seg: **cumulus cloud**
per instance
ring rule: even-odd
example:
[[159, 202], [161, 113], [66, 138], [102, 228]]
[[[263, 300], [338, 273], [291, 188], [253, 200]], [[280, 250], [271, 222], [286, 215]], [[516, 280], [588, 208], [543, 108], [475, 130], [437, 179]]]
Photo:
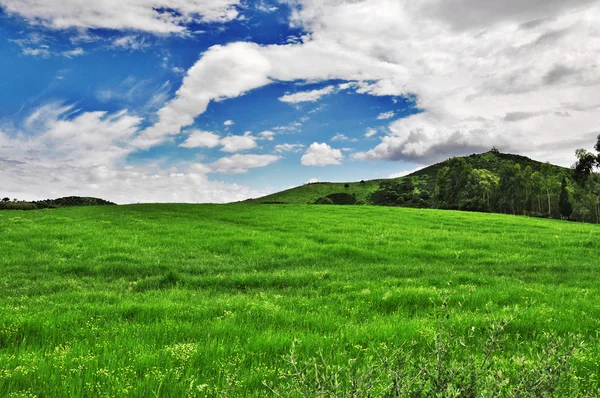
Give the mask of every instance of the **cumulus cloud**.
[[207, 174], [214, 171], [211, 166], [198, 163], [184, 164], [166, 169], [155, 163], [132, 166], [127, 166], [126, 159], [136, 148], [130, 144], [139, 130], [142, 119], [125, 111], [113, 113], [101, 112], [82, 112], [71, 106], [51, 103], [39, 108], [27, 118], [19, 130], [9, 133], [0, 131], [0, 178], [3, 182], [3, 194], [25, 200], [37, 200], [65, 196], [96, 196], [120, 203], [145, 202], [213, 202], [217, 203], [237, 201], [269, 194], [268, 190], [254, 190], [241, 185], [209, 180]]
[[233, 120], [228, 120], [224, 122], [224, 126], [231, 126], [235, 124]]
[[447, 119], [424, 113], [395, 121], [390, 127], [390, 134], [385, 136], [377, 147], [369, 151], [354, 154], [354, 159], [365, 160], [406, 160], [417, 162], [423, 159], [434, 162], [453, 156], [463, 155], [466, 148], [474, 152], [482, 152], [488, 150], [494, 146], [506, 151], [514, 150], [519, 146], [528, 145], [527, 140], [524, 136], [519, 142], [512, 142], [503, 135], [494, 135], [480, 128], [480, 121], [476, 120], [470, 122], [466, 121], [448, 125], [441, 124]]
[[[402, 73], [371, 79], [356, 79], [346, 76], [342, 89], [373, 95], [414, 95], [422, 116], [412, 116], [402, 123], [392, 122], [389, 133], [375, 149], [354, 155], [360, 159], [413, 161], [426, 164], [437, 159], [489, 149], [492, 145], [565, 165], [572, 163], [574, 149], [582, 137], [597, 129], [600, 99], [600, 69], [596, 55], [600, 50], [600, 27], [595, 23], [600, 17], [600, 5], [589, 0], [536, 2], [509, 1], [497, 3], [475, 0], [429, 0], [421, 2], [374, 0], [366, 2], [298, 0], [300, 5], [293, 14], [293, 21], [311, 31], [311, 40], [322, 44], [334, 41], [346, 51], [402, 68]], [[564, 136], [568, 144], [555, 148], [554, 154], [546, 151], [547, 145], [563, 141]]]
[[[89, 154], [81, 168], [99, 180], [105, 175], [116, 179], [118, 169], [132, 185], [130, 172], [152, 177], [150, 169], [122, 171], [125, 157], [136, 149], [152, 147], [179, 133], [205, 112], [211, 101], [222, 101], [274, 82], [346, 80], [335, 89], [379, 96], [413, 95], [419, 114], [392, 122], [376, 147], [354, 155], [356, 159], [412, 161], [421, 164], [496, 147], [567, 165], [573, 163], [573, 150], [597, 132], [600, 115], [600, 68], [597, 55], [600, 51], [600, 6], [594, 0], [544, 1], [425, 0], [421, 2], [402, 0], [293, 0], [292, 25], [303, 28], [310, 34], [282, 45], [262, 45], [246, 42], [208, 48], [186, 75], [176, 95], [158, 111], [156, 124], [139, 133], [140, 119], [128, 111], [112, 114], [100, 112], [79, 113], [74, 108], [57, 106], [43, 110], [23, 128], [38, 131], [31, 140], [3, 134], [1, 158], [11, 162], [13, 168], [17, 161], [52, 168], [48, 175], [57, 176], [57, 187], [70, 183], [60, 176], [81, 182], [73, 173], [56, 169], [57, 159], [75, 159]], [[235, 17], [237, 0], [174, 0], [167, 5], [177, 13], [158, 13], [162, 1], [122, 0], [117, 7], [105, 0], [85, 4], [77, 0], [0, 0], [3, 10], [59, 30], [68, 27], [122, 29], [157, 33], [182, 32], [190, 20], [226, 20]], [[343, 158], [341, 150], [314, 142], [302, 158], [303, 165], [339, 164]], [[216, 162], [208, 168], [241, 173], [270, 159], [235, 155]], [[40, 56], [51, 52], [47, 43], [34, 37], [23, 47]], [[171, 174], [158, 170], [159, 181], [175, 181], [192, 172], [180, 169]], [[273, 131], [298, 132], [300, 121]], [[229, 140], [256, 146], [255, 137]], [[85, 136], [99, 147], [93, 149], [86, 144]], [[365, 134], [371, 138], [376, 134], [369, 129]], [[107, 168], [98, 170], [93, 161]], [[14, 176], [28, 175], [21, 169]], [[76, 136], [75, 128], [84, 135]]]
[[180, 147], [189, 148], [213, 148], [221, 144], [221, 138], [217, 135], [213, 133], [204, 131], [196, 130], [191, 133], [186, 141], [181, 144], [180, 143]]
[[228, 174], [240, 174], [247, 173], [249, 169], [266, 167], [278, 161], [282, 157], [273, 155], [242, 154], [237, 154], [232, 156], [222, 158], [213, 163], [212, 164], [213, 170], [219, 173]]
[[179, 134], [181, 128], [192, 124], [195, 118], [205, 112], [211, 101], [237, 97], [252, 89], [260, 87], [271, 82], [267, 75], [271, 67], [269, 62], [261, 53], [258, 45], [250, 43], [235, 43], [225, 46], [214, 46], [206, 52], [203, 56], [188, 72], [175, 98], [159, 110], [157, 123], [143, 132], [135, 144], [141, 148], [147, 148], [161, 143], [166, 136]]
[[315, 142], [310, 146], [301, 159], [301, 164], [305, 166], [317, 166], [340, 165], [343, 158], [342, 150], [335, 149], [324, 143], [320, 144]]
[[258, 139], [262, 140], [273, 141], [276, 134], [275, 132], [269, 131], [264, 131], [260, 133], [259, 133], [257, 137]]
[[[139, 146], [151, 146], [178, 132], [206, 110], [208, 103], [238, 96], [274, 81], [325, 81], [333, 79], [347, 80], [338, 88], [371, 95], [415, 96], [415, 106], [426, 116], [409, 118], [412, 131], [408, 139], [394, 129], [377, 148], [355, 156], [365, 159], [413, 160], [427, 163], [440, 156], [468, 153], [520, 140], [523, 146], [507, 145], [508, 148], [543, 158], [548, 153], [538, 149], [567, 135], [583, 135], [595, 130], [600, 110], [594, 106], [600, 104], [600, 68], [595, 55], [600, 51], [600, 27], [592, 21], [600, 20], [600, 6], [583, 0], [574, 3], [553, 1], [547, 9], [510, 0], [510, 13], [477, 0], [454, 0], [453, 4], [474, 6], [486, 31], [468, 22], [460, 29], [462, 15], [452, 16], [445, 11], [455, 9], [438, 0], [419, 3], [391, 0], [373, 0], [368, 2], [297, 0], [291, 23], [304, 26], [311, 34], [302, 41], [283, 45], [260, 46], [252, 43], [234, 43], [209, 49], [188, 73], [176, 97], [159, 112], [159, 122], [142, 135]], [[331, 86], [314, 92], [289, 94], [288, 101], [312, 100], [335, 88]], [[573, 147], [564, 147], [560, 164], [571, 163]], [[519, 112], [545, 116], [519, 119]], [[556, 110], [572, 115], [568, 122]]]
[[221, 151], [233, 153], [252, 149], [257, 147], [256, 138], [249, 133], [247, 133], [243, 136], [230, 136], [223, 138], [220, 142], [222, 146]]
[[[251, 132], [248, 132], [242, 136], [231, 135], [222, 138], [217, 134], [210, 132], [198, 130], [194, 130], [189, 135], [187, 139], [181, 144], [178, 146], [185, 148], [214, 148], [221, 145], [220, 151], [232, 153], [244, 151], [256, 148], [258, 145], [256, 141], [257, 137], [252, 136]], [[259, 135], [260, 139], [269, 139], [270, 135]]]
[[185, 25], [194, 22], [225, 22], [234, 19], [238, 16], [238, 10], [239, 0], [122, 0], [117, 3], [111, 0], [97, 0], [90, 2], [83, 2], [79, 0], [0, 0], [0, 5], [7, 13], [20, 15], [31, 23], [38, 23], [53, 29], [67, 29], [71, 28], [88, 29], [96, 29], [137, 30], [160, 34], [171, 33], [181, 33], [186, 30]]
[[279, 98], [280, 101], [293, 104], [297, 103], [308, 102], [315, 102], [319, 100], [324, 96], [328, 95], [334, 92], [334, 86], [329, 86], [322, 89], [310, 91], [300, 92], [297, 93], [284, 95], [284, 96]]
[[274, 81], [349, 79], [377, 80], [384, 77], [403, 76], [403, 67], [348, 51], [333, 42], [325, 44], [316, 41], [296, 44], [263, 46], [253, 43], [243, 42], [231, 43], [224, 46], [219, 45], [211, 47], [188, 72], [174, 99], [165, 105], [158, 113], [158, 122], [144, 131], [135, 144], [140, 148], [148, 148], [161, 143], [170, 135], [177, 135], [182, 128], [191, 125], [196, 117], [204, 113], [211, 101], [219, 101], [240, 96], [251, 90], [267, 85]]

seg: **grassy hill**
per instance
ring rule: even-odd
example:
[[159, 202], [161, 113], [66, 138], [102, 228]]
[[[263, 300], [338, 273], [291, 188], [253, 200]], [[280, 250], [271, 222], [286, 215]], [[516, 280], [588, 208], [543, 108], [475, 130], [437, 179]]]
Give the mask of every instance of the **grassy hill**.
[[0, 211], [0, 396], [79, 397], [106, 396], [132, 397], [399, 396], [576, 396], [595, 396], [600, 389], [598, 328], [600, 291], [600, 228], [594, 225], [491, 214], [381, 207], [235, 204], [231, 205], [145, 205], [59, 208], [51, 212]]
[[[369, 196], [378, 190], [382, 182], [396, 181], [401, 182], [404, 178], [383, 179], [360, 182], [338, 183], [327, 183], [327, 182], [308, 184], [273, 194], [252, 201], [261, 204], [306, 204], [313, 203], [317, 200], [331, 194], [340, 193], [347, 193], [356, 197], [358, 204], [367, 204]], [[534, 171], [539, 171], [543, 163], [523, 156], [511, 154], [505, 154], [493, 151], [467, 156], [463, 158], [475, 169], [485, 169], [497, 175], [505, 164], [519, 164], [523, 170], [529, 165]], [[447, 165], [449, 160], [442, 162], [424, 168], [407, 176], [411, 178], [415, 186], [433, 193], [437, 177], [438, 171]], [[569, 170], [559, 166], [553, 166], [553, 171], [558, 174]], [[346, 183], [349, 187], [345, 188]]]

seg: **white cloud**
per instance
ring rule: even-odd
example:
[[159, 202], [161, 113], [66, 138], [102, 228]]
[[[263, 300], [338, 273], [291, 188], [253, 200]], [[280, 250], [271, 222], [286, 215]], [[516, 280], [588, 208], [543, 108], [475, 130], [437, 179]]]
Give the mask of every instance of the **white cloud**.
[[257, 146], [256, 137], [252, 136], [250, 132], [248, 132], [242, 136], [227, 136], [223, 138], [216, 134], [209, 132], [198, 130], [194, 130], [189, 136], [186, 141], [181, 144], [180, 147], [189, 148], [214, 148], [221, 145], [221, 151], [231, 153], [244, 151], [258, 147]]
[[210, 166], [200, 163], [194, 163], [189, 166], [188, 170], [190, 173], [204, 175], [212, 172], [212, 168]]
[[243, 42], [231, 43], [225, 46], [216, 45], [210, 48], [188, 72], [175, 98], [158, 112], [158, 122], [146, 130], [135, 143], [140, 148], [148, 148], [161, 143], [170, 135], [177, 135], [181, 128], [191, 125], [196, 117], [204, 113], [211, 101], [219, 101], [240, 96], [251, 90], [270, 84], [274, 80], [283, 81], [312, 80], [349, 79], [379, 80], [384, 77], [404, 76], [404, 67], [377, 60], [343, 49], [336, 43], [323, 43], [311, 41], [305, 43], [282, 45], [260, 46], [253, 43]]
[[[598, 64], [600, 7], [596, 1], [587, 0], [532, 2], [513, 0], [498, 3], [475, 0], [428, 0], [421, 2], [398, 0], [347, 1], [295, 0], [292, 24], [303, 27], [310, 33], [288, 44], [264, 46], [246, 42], [215, 46], [206, 51], [188, 72], [176, 96], [158, 112], [158, 122], [144, 132], [132, 144], [139, 148], [149, 148], [178, 133], [205, 111], [210, 102], [233, 98], [274, 81], [306, 81], [312, 83], [337, 79], [348, 81], [338, 88], [371, 95], [414, 95], [421, 114], [391, 123], [389, 132], [377, 147], [356, 156], [361, 159], [409, 160], [426, 163], [453, 155], [488, 149], [493, 145], [567, 165], [573, 163], [573, 151], [581, 141], [597, 129], [600, 112], [600, 70]], [[74, 8], [56, 11], [57, 0], [42, 3], [37, 0], [0, 0], [5, 9], [55, 27], [99, 25], [84, 21], [118, 13], [111, 24], [123, 26], [123, 7], [105, 11], [106, 0], [83, 5], [76, 0], [66, 0]], [[146, 10], [146, 17], [129, 23], [131, 29], [151, 31], [182, 31], [184, 22], [167, 16], [158, 19], [146, 0], [123, 0], [120, 5], [132, 5], [132, 11]], [[227, 0], [189, 2], [178, 0], [169, 5], [188, 19], [205, 6], [204, 11], [236, 4]], [[46, 4], [50, 10], [40, 17], [40, 10]], [[140, 28], [142, 20], [149, 26]]]
[[279, 153], [290, 152], [294, 153], [298, 153], [302, 151], [305, 146], [302, 144], [289, 144], [285, 143], [287, 144], [279, 144], [275, 146], [275, 151]]
[[368, 138], [372, 137], [377, 134], [377, 130], [372, 128], [368, 128], [365, 133], [364, 135], [367, 139]]
[[331, 141], [348, 141], [349, 139], [348, 137], [341, 133], [337, 133], [334, 137], [331, 138]]
[[315, 102], [320, 99], [324, 96], [328, 95], [334, 92], [334, 86], [329, 86], [322, 89], [291, 94], [284, 95], [284, 96], [279, 98], [280, 101], [288, 103]]
[[180, 147], [189, 148], [213, 148], [217, 146], [222, 142], [219, 136], [213, 133], [204, 131], [196, 130], [191, 133], [186, 141], [179, 145]]
[[128, 36], [123, 36], [113, 40], [112, 45], [114, 48], [124, 50], [138, 50], [146, 48], [150, 46], [150, 45], [144, 37], [139, 35], [126, 35]]
[[331, 141], [335, 142], [339, 142], [348, 141], [355, 142], [359, 140], [355, 139], [352, 139], [341, 133], [337, 133], [334, 137], [332, 137]]
[[223, 146], [220, 151], [233, 153], [252, 149], [257, 147], [256, 138], [249, 133], [247, 133], [243, 136], [229, 136], [221, 139], [221, 145]]
[[38, 57], [38, 56], [46, 58], [51, 56], [52, 55], [50, 51], [49, 52], [48, 47], [40, 47], [38, 48], [22, 48], [22, 54], [25, 55], [29, 56]]
[[308, 149], [301, 159], [301, 164], [305, 166], [318, 166], [337, 165], [341, 164], [341, 160], [343, 159], [343, 154], [339, 149], [335, 149], [324, 143], [320, 144], [315, 142]]
[[278, 10], [279, 8], [275, 6], [273, 6], [266, 4], [262, 1], [261, 1], [256, 5], [256, 9], [263, 12], [268, 13], [270, 13]]
[[212, 164], [213, 170], [219, 173], [228, 174], [240, 174], [247, 173], [248, 169], [265, 167], [278, 161], [282, 157], [273, 155], [237, 154], [230, 157], [225, 157], [218, 160]]
[[67, 51], [63, 51], [61, 54], [65, 57], [70, 58], [84, 55], [85, 53], [85, 51], [81, 48], [77, 48], [72, 50]]
[[[596, 129], [600, 115], [600, 69], [596, 55], [600, 52], [600, 26], [594, 22], [600, 19], [600, 4], [591, 0], [528, 2], [509, 0], [502, 2], [488, 2], [480, 0], [429, 0], [421, 2], [390, 0], [372, 0], [367, 2], [298, 0], [300, 5], [293, 14], [294, 23], [303, 26], [312, 33], [305, 47], [317, 42], [322, 46], [339, 46], [333, 54], [342, 50], [372, 62], [383, 61], [400, 72], [389, 76], [382, 72], [374, 79], [354, 78], [348, 72], [343, 79], [350, 81], [339, 89], [352, 89], [364, 94], [402, 96], [415, 95], [417, 107], [423, 111], [422, 116], [410, 116], [407, 121], [391, 123], [390, 132], [375, 149], [355, 156], [364, 159], [411, 160], [424, 164], [454, 155], [472, 153], [493, 146], [566, 165], [573, 163], [573, 150]], [[544, 117], [520, 117], [525, 115], [540, 115]], [[359, 69], [374, 74], [371, 69]]]
[[135, 144], [141, 148], [147, 148], [158, 144], [164, 140], [166, 136], [178, 134], [181, 128], [192, 124], [195, 118], [206, 111], [209, 103], [214, 100], [220, 100], [239, 96], [250, 90], [267, 84], [271, 81], [267, 76], [271, 67], [269, 61], [260, 53], [259, 46], [251, 43], [235, 43], [225, 46], [212, 46], [188, 72], [181, 87], [176, 93], [176, 97], [158, 112], [159, 121], [143, 133]]
[[104, 112], [79, 112], [74, 107], [53, 103], [40, 108], [31, 114], [23, 124], [24, 131], [16, 131], [10, 134], [0, 131], [0, 178], [4, 195], [25, 200], [36, 200], [68, 196], [96, 196], [119, 203], [152, 202], [213, 202], [217, 203], [237, 201], [269, 194], [268, 190], [254, 190], [241, 185], [209, 180], [206, 174], [213, 171], [212, 166], [199, 163], [185, 164], [165, 169], [156, 163], [134, 166], [126, 166], [126, 158], [136, 149], [130, 144], [139, 130], [141, 119], [124, 111], [111, 114]]
[[236, 123], [232, 120], [228, 120], [224, 122], [224, 126], [231, 126], [235, 124]]
[[399, 120], [391, 124], [389, 135], [382, 138], [382, 143], [370, 151], [355, 154], [353, 158], [361, 160], [409, 160], [415, 162], [419, 162], [424, 159], [434, 162], [453, 156], [464, 155], [466, 149], [471, 152], [484, 152], [495, 146], [504, 151], [518, 152], [520, 148], [531, 148], [531, 143], [526, 136], [519, 137], [518, 141], [513, 142], [505, 135], [491, 133], [493, 126], [489, 126], [489, 130], [482, 129], [479, 120], [457, 122], [445, 124], [446, 118], [433, 115], [429, 113], [423, 113]]
[[385, 120], [393, 118], [395, 115], [394, 111], [388, 111], [390, 112], [385, 112], [378, 115], [377, 120]]
[[388, 178], [392, 179], [395, 178], [405, 177], [406, 176], [422, 169], [420, 166], [419, 168], [415, 168], [410, 170], [406, 170], [395, 173], [389, 175]]
[[8, 41], [15, 43], [21, 48], [22, 54], [27, 56], [47, 58], [54, 56], [62, 56], [67, 58], [71, 58], [84, 55], [85, 51], [80, 47], [69, 50], [55, 50], [51, 48], [50, 44], [55, 44], [52, 38], [40, 33], [35, 32], [25, 35], [19, 39], [12, 39]]
[[[121, 0], [117, 4], [112, 0], [99, 0], [82, 2], [81, 0], [0, 0], [0, 5], [8, 14], [17, 14], [25, 18], [31, 23], [39, 23], [53, 29], [67, 29], [71, 28], [90, 29], [98, 29], [135, 30], [161, 34], [170, 33], [181, 33], [186, 30], [185, 25], [194, 22], [225, 22], [236, 18], [239, 14], [236, 8], [240, 0]], [[160, 12], [159, 9], [166, 9], [171, 11]]]
[[259, 133], [257, 137], [261, 140], [273, 141], [276, 134], [277, 133], [275, 133], [271, 131], [264, 131], [260, 133]]
[[317, 183], [321, 181], [320, 180], [316, 178], [312, 178], [308, 180], [304, 183], [307, 184]]

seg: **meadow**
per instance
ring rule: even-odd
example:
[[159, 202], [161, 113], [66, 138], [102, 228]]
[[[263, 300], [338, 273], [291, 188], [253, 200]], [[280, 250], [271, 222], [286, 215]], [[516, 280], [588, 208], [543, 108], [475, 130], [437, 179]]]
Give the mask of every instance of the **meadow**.
[[158, 204], [0, 212], [0, 397], [43, 397], [326, 396], [596, 396], [600, 390], [600, 226], [493, 214], [362, 206], [259, 205], [255, 204], [207, 205]]

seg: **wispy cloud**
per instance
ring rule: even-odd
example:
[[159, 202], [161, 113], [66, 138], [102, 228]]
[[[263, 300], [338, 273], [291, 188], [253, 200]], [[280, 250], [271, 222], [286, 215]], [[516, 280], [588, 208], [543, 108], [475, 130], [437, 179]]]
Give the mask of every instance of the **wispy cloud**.
[[322, 89], [310, 91], [300, 92], [297, 93], [284, 95], [284, 96], [279, 98], [280, 101], [293, 104], [305, 102], [315, 102], [325, 96], [334, 93], [334, 86], [329, 86]]

